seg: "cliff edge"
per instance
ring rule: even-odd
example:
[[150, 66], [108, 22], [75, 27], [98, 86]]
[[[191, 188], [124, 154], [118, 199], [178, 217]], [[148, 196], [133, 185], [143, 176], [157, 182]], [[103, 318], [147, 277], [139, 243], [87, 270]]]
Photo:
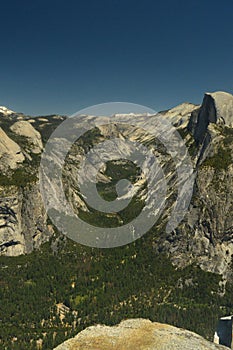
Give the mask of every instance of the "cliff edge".
[[129, 319], [131, 320], [122, 321], [119, 325], [111, 327], [102, 325], [93, 326], [86, 329], [73, 338], [58, 346], [55, 350], [136, 350], [191, 350], [222, 350], [227, 349], [226, 347], [209, 342], [200, 336], [192, 332], [165, 324], [157, 323], [153, 323], [149, 320], [143, 319]]

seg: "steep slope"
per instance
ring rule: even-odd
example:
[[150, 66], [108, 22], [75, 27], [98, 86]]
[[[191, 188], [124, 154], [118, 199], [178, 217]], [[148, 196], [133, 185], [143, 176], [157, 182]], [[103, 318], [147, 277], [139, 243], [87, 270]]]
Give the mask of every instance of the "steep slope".
[[193, 158], [196, 169], [196, 179], [193, 198], [186, 219], [170, 236], [165, 238], [161, 244], [161, 250], [165, 247], [171, 253], [171, 257], [174, 263], [182, 266], [196, 261], [203, 268], [209, 271], [224, 274], [225, 277], [230, 278], [232, 272], [231, 268], [232, 264], [233, 248], [232, 242], [233, 224], [233, 161], [232, 157], [233, 153], [233, 131], [232, 127], [233, 119], [233, 96], [229, 94], [221, 92], [211, 93], [205, 95], [201, 108], [193, 112], [188, 125], [188, 130], [192, 133], [196, 143], [195, 149], [191, 146], [191, 152], [193, 152]]
[[[41, 134], [34, 126], [43, 129], [43, 124], [50, 124], [50, 131], [46, 130], [46, 135], [49, 135], [54, 127], [61, 121], [60, 117], [48, 117], [47, 119], [35, 118], [29, 123], [30, 117], [7, 110], [3, 108], [0, 111], [0, 254], [11, 256], [15, 256], [31, 252], [43, 243], [47, 241], [53, 232], [51, 226], [47, 224], [47, 217], [40, 193], [38, 175], [38, 169], [40, 161], [40, 154], [43, 148]], [[54, 125], [51, 127], [50, 119], [54, 120]]]
[[[193, 165], [196, 172], [196, 177], [193, 195], [186, 217], [176, 229], [167, 234], [165, 228], [175, 204], [175, 200], [180, 179], [177, 176], [174, 161], [160, 142], [139, 128], [119, 125], [106, 125], [95, 129], [73, 145], [70, 153], [66, 160], [64, 171], [66, 193], [73, 208], [82, 218], [95, 225], [104, 222], [113, 227], [132, 220], [132, 214], [142, 206], [145, 193], [145, 179], [140, 176], [134, 179], [134, 186], [138, 189], [134, 207], [117, 215], [112, 214], [106, 218], [99, 212], [91, 209], [80, 194], [78, 183], [77, 169], [84, 155], [93, 145], [100, 143], [99, 152], [107, 159], [108, 151], [101, 146], [101, 142], [110, 135], [125, 140], [137, 141], [152, 148], [164, 171], [167, 187], [166, 201], [162, 215], [154, 229], [154, 244], [158, 252], [162, 251], [168, 253], [174, 264], [181, 267], [192, 263], [196, 263], [206, 270], [222, 274], [227, 278], [231, 277], [231, 267], [233, 252], [232, 238], [233, 216], [233, 194], [232, 190], [233, 172], [232, 160], [233, 148], [232, 112], [232, 95], [220, 92], [206, 94], [201, 107], [186, 103], [176, 107], [169, 111], [165, 111], [154, 116], [148, 116], [156, 124], [161, 115], [166, 118], [176, 126], [178, 131], [184, 139], [192, 157]], [[101, 194], [110, 198], [114, 198], [114, 185], [119, 179], [119, 167], [127, 169], [129, 164], [117, 161], [108, 163], [106, 167], [99, 174], [99, 189]], [[49, 183], [46, 190], [50, 195], [50, 207], [54, 207], [56, 202], [63, 203], [61, 195], [55, 183]], [[60, 166], [59, 161], [62, 156], [59, 150], [66, 148], [66, 139], [61, 139], [56, 151], [49, 161], [54, 163], [54, 169]], [[131, 153], [131, 146], [122, 142], [122, 146], [117, 148], [115, 156], [119, 153], [121, 158]], [[151, 188], [147, 196], [151, 198], [150, 203], [156, 204], [155, 188]], [[94, 166], [85, 172], [85, 177], [90, 179], [95, 171]], [[134, 117], [140, 119], [139, 116], [128, 115], [129, 124], [133, 124]], [[88, 116], [89, 123], [94, 125], [94, 117]], [[179, 142], [174, 147], [174, 153], [179, 151]], [[188, 179], [188, 173], [183, 172], [184, 178]], [[166, 139], [171, 138], [168, 132]], [[145, 164], [145, 168], [149, 168], [149, 164]], [[157, 173], [153, 174], [156, 180]]]
[[[153, 229], [155, 251], [168, 253], [174, 264], [180, 266], [185, 266], [191, 263], [196, 263], [206, 270], [223, 274], [227, 278], [231, 278], [231, 266], [233, 251], [232, 231], [233, 223], [233, 175], [232, 156], [233, 152], [232, 107], [233, 96], [224, 92], [206, 93], [202, 105], [198, 106], [188, 103], [184, 103], [168, 111], [162, 112], [155, 116], [147, 116], [156, 122], [162, 116], [168, 119], [176, 128], [185, 141], [190, 153], [196, 173], [196, 180], [191, 204], [185, 218], [177, 228], [170, 233], [166, 233], [165, 228], [175, 203], [179, 181], [176, 172], [174, 161], [160, 142], [150, 135], [137, 128], [118, 125], [108, 125], [95, 128], [73, 145], [67, 157], [63, 173], [65, 179], [64, 184], [66, 195], [74, 211], [83, 219], [98, 226], [104, 225], [117, 226], [132, 220], [132, 213], [137, 214], [143, 206], [146, 190], [146, 184], [145, 180], [132, 165], [124, 161], [110, 162], [98, 173], [98, 188], [103, 198], [113, 200], [116, 196], [115, 185], [121, 176], [128, 176], [129, 180], [133, 181], [137, 191], [133, 205], [119, 214], [104, 215], [88, 206], [79, 190], [77, 169], [86, 152], [110, 136], [114, 136], [124, 140], [137, 141], [151, 148], [161, 164], [167, 184], [167, 192], [166, 201], [163, 212], [157, 224]], [[51, 133], [65, 118], [60, 116], [52, 116], [40, 118], [32, 118], [16, 114], [2, 115], [0, 123], [4, 137], [10, 137], [15, 143], [14, 157], [26, 158], [24, 164], [15, 172], [10, 172], [6, 175], [1, 174], [1, 209], [3, 222], [0, 228], [0, 236], [3, 254], [9, 255], [30, 252], [34, 246], [39, 246], [41, 242], [48, 239], [47, 219], [39, 193], [38, 178], [39, 155], [33, 155], [33, 139], [36, 140], [37, 150], [41, 149], [40, 133], [44, 144]], [[60, 194], [56, 187], [51, 184], [47, 189], [51, 199], [52, 208], [54, 200], [59, 202]], [[21, 220], [26, 214], [21, 210], [23, 202], [29, 208], [33, 203], [35, 210], [34, 215], [28, 214]], [[31, 215], [34, 229], [29, 230], [27, 226], [22, 230], [21, 221], [27, 222]], [[17, 220], [13, 223], [9, 215], [5, 215], [5, 207], [9, 207], [8, 214], [12, 210], [17, 213]], [[125, 155], [130, 153], [130, 147], [124, 144], [120, 150], [123, 160]], [[58, 152], [52, 160], [55, 169], [59, 166], [60, 156], [58, 147]], [[66, 140], [62, 139], [58, 141], [61, 149], [66, 146]], [[32, 236], [37, 237], [36, 232], [40, 232], [40, 238], [35, 245]], [[30, 195], [28, 191], [31, 183], [36, 194]], [[90, 178], [94, 169], [89, 169], [85, 176]], [[43, 226], [37, 225], [38, 217], [42, 218]], [[128, 115], [129, 121], [141, 116]], [[25, 237], [29, 237], [30, 244], [25, 244]], [[26, 129], [22, 132], [21, 125], [27, 125]], [[18, 210], [12, 203], [19, 203]], [[21, 244], [23, 248], [18, 249], [17, 244]], [[16, 194], [20, 188], [20, 198]], [[148, 195], [153, 197], [153, 189]], [[0, 165], [4, 164], [2, 156]], [[88, 117], [91, 125], [92, 117]], [[179, 144], [174, 146], [179, 150]], [[7, 160], [12, 159], [8, 155]], [[16, 159], [14, 164], [18, 166]]]
[[41, 152], [43, 148], [43, 146], [40, 133], [36, 130], [35, 129], [29, 122], [25, 120], [21, 120], [14, 123], [10, 128], [11, 131], [16, 134], [22, 136], [26, 137], [30, 143], [30, 148], [33, 153], [37, 154]]
[[19, 145], [8, 137], [6, 133], [0, 127], [0, 169], [1, 173], [6, 173], [9, 169], [13, 169], [17, 168], [18, 164], [23, 162], [25, 158]]
[[[139, 128], [119, 125], [106, 125], [93, 129], [74, 144], [66, 158], [63, 174], [63, 183], [68, 201], [82, 219], [96, 226], [119, 226], [131, 220], [142, 208], [146, 194], [146, 181], [139, 169], [133, 164], [123, 160], [130, 151], [130, 146], [119, 147], [122, 159], [109, 162], [99, 170], [97, 188], [104, 200], [114, 200], [118, 194], [116, 186], [119, 178], [126, 178], [136, 186], [135, 200], [123, 211], [109, 215], [92, 209], [81, 194], [78, 185], [77, 168], [86, 153], [97, 143], [101, 151], [101, 142], [116, 135], [123, 145], [125, 140], [137, 141], [153, 150], [163, 169], [167, 184], [166, 202], [162, 214], [157, 223], [144, 237], [126, 246], [113, 249], [96, 249], [83, 246], [56, 233], [46, 215], [39, 188], [38, 171], [41, 156], [32, 152], [32, 139], [25, 133], [19, 134], [11, 130], [14, 124], [23, 121], [31, 124], [34, 135], [38, 135], [34, 130], [39, 132], [44, 146], [52, 131], [66, 118], [59, 116], [50, 116], [34, 118], [20, 114], [0, 114], [0, 126], [6, 135], [14, 142], [25, 159], [17, 164], [16, 168], [0, 174], [0, 241], [2, 255], [1, 260], [1, 305], [0, 310], [3, 325], [0, 346], [11, 349], [13, 345], [26, 350], [43, 344], [43, 349], [50, 349], [91, 325], [100, 323], [108, 325], [118, 324], [122, 319], [141, 317], [190, 329], [212, 341], [218, 317], [232, 314], [233, 303], [232, 296], [232, 158], [233, 132], [229, 122], [231, 108], [223, 108], [224, 114], [220, 118], [221, 100], [217, 109], [215, 99], [205, 98], [201, 106], [185, 103], [155, 116], [151, 115], [143, 116], [156, 122], [162, 116], [169, 120], [177, 129], [188, 147], [196, 173], [196, 179], [191, 203], [187, 215], [177, 228], [168, 234], [165, 229], [176, 200], [179, 181], [176, 171], [176, 163], [161, 142]], [[67, 305], [69, 310], [61, 322], [56, 308], [57, 303]], [[48, 185], [48, 191], [53, 201], [61, 194]], [[52, 173], [61, 160], [59, 151], [52, 161]], [[182, 344], [175, 335], [167, 337], [173, 344]], [[141, 119], [140, 115], [126, 115], [121, 118]], [[95, 169], [91, 168], [84, 174], [89, 179]], [[66, 147], [66, 139], [59, 140], [61, 147]], [[222, 273], [225, 281], [221, 276], [203, 271]], [[189, 348], [197, 345], [201, 344], [193, 340]], [[102, 149], [103, 156], [108, 156], [108, 150]], [[170, 134], [165, 132], [165, 138], [170, 139]], [[179, 142], [174, 149], [179, 151]], [[86, 116], [91, 123], [93, 117]]]

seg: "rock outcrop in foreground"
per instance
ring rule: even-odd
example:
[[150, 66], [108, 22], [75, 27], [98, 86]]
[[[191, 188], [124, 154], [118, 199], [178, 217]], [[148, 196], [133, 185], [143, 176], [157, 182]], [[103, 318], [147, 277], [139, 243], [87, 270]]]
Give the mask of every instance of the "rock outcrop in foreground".
[[206, 340], [200, 336], [192, 332], [165, 324], [155, 323], [145, 319], [132, 319], [130, 320], [123, 321], [117, 326], [111, 327], [100, 325], [90, 327], [81, 332], [75, 337], [58, 346], [55, 350], [135, 350], [208, 350], [227, 349], [225, 346], [217, 345]]

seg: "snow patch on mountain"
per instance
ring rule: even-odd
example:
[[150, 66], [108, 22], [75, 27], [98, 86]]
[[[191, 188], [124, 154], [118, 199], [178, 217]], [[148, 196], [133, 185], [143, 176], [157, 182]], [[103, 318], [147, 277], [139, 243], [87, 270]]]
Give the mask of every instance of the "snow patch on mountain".
[[10, 115], [14, 113], [15, 113], [15, 112], [11, 110], [4, 106], [0, 106], [0, 113], [6, 115]]

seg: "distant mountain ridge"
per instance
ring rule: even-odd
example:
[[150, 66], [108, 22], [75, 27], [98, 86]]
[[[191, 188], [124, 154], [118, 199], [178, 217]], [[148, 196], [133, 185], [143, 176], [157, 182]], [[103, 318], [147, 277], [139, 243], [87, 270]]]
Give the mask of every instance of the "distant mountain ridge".
[[[164, 232], [164, 226], [170, 214], [173, 204], [172, 199], [175, 195], [174, 189], [178, 185], [173, 162], [157, 142], [136, 129], [122, 129], [118, 126], [106, 127], [101, 127], [94, 133], [90, 133], [87, 138], [73, 147], [74, 156], [67, 160], [67, 180], [65, 184], [66, 190], [74, 208], [82, 215], [93, 220], [94, 216], [86, 204], [84, 199], [80, 194], [77, 185], [76, 171], [80, 157], [92, 145], [106, 138], [109, 134], [150, 144], [159, 158], [166, 175], [168, 186], [167, 206], [155, 230], [154, 244], [157, 251], [162, 251], [169, 254], [174, 264], [181, 266], [196, 262], [205, 270], [223, 274], [228, 279], [231, 275], [231, 259], [233, 255], [233, 242], [232, 238], [233, 228], [233, 178], [232, 156], [233, 152], [233, 95], [223, 92], [205, 93], [201, 106], [185, 103], [149, 118], [157, 118], [161, 115], [171, 121], [184, 140], [191, 156], [197, 173], [193, 197], [187, 215], [180, 225], [170, 235]], [[53, 231], [45, 212], [39, 190], [38, 175], [38, 170], [42, 148], [52, 132], [66, 117], [56, 115], [34, 118], [11, 112], [1, 106], [0, 113], [0, 128], [2, 135], [0, 142], [1, 175], [0, 180], [0, 246], [2, 255], [16, 255], [28, 253], [49, 239]], [[100, 188], [111, 182], [110, 176], [103, 173], [100, 177]], [[143, 180], [137, 183], [139, 190], [138, 202], [143, 194]], [[113, 216], [112, 220], [124, 222], [124, 218]], [[50, 186], [51, 197], [58, 195]], [[102, 217], [96, 214], [96, 218], [101, 221]], [[133, 113], [129, 118], [134, 118]], [[79, 153], [79, 158], [74, 155]]]
[[[141, 238], [130, 244], [114, 249], [94, 249], [77, 243], [60, 234], [47, 215], [42, 201], [38, 176], [41, 154], [51, 134], [67, 117], [56, 115], [32, 117], [17, 113], [0, 113], [0, 196], [1, 308], [2, 331], [0, 342], [0, 347], [30, 349], [41, 347], [49, 350], [60, 344], [58, 350], [89, 349], [107, 350], [116, 345], [118, 350], [141, 349], [209, 349], [224, 349], [192, 333], [166, 325], [170, 324], [194, 331], [212, 342], [217, 321], [220, 317], [232, 314], [233, 206], [233, 139], [231, 95], [220, 92], [205, 95], [201, 105], [185, 103], [154, 115], [119, 115], [119, 119], [130, 121], [126, 126], [119, 123], [94, 127], [74, 143], [67, 155], [63, 169], [63, 187], [66, 197], [74, 211], [83, 220], [89, 222], [91, 227], [116, 227], [132, 221], [146, 204], [145, 198], [150, 197], [153, 209], [155, 197], [153, 185], [148, 192], [144, 174], [133, 164], [124, 160], [130, 149], [125, 140], [135, 141], [149, 148], [158, 160], [163, 171], [167, 187], [164, 209], [156, 224]], [[104, 157], [109, 150], [101, 148], [101, 142], [112, 137], [120, 139], [119, 147], [122, 157], [106, 163], [97, 174], [97, 190], [104, 200], [110, 201], [119, 196], [116, 185], [121, 178], [125, 178], [133, 184], [134, 198], [124, 210], [105, 214], [93, 209], [86, 201], [79, 187], [78, 169], [87, 152], [97, 145]], [[174, 151], [179, 151], [180, 141], [175, 144], [172, 155], [168, 153], [163, 143], [150, 133], [132, 123], [136, 119], [150, 118], [155, 126], [164, 117], [174, 126], [186, 145], [191, 158], [195, 174], [195, 181], [191, 202], [184, 218], [176, 228], [167, 233], [166, 226], [176, 202], [178, 186], [182, 177], [177, 175]], [[54, 181], [47, 183], [45, 189], [51, 203], [60, 198], [54, 170], [60, 164], [61, 152], [67, 141], [65, 137], [54, 141], [60, 145], [51, 156], [50, 164]], [[147, 320], [128, 320], [115, 327], [93, 326], [99, 324], [111, 326], [125, 319], [143, 317], [160, 323], [153, 323]], [[84, 116], [91, 127], [96, 119], [92, 116]], [[87, 169], [84, 175], [88, 180], [94, 167]], [[78, 131], [75, 124], [71, 134]], [[165, 132], [165, 136], [168, 140], [171, 133]], [[58, 305], [64, 306], [62, 315]], [[188, 173], [185, 168], [183, 174], [187, 178]], [[218, 333], [214, 340], [222, 338]], [[75, 338], [63, 343], [67, 339], [74, 337], [78, 333]]]

